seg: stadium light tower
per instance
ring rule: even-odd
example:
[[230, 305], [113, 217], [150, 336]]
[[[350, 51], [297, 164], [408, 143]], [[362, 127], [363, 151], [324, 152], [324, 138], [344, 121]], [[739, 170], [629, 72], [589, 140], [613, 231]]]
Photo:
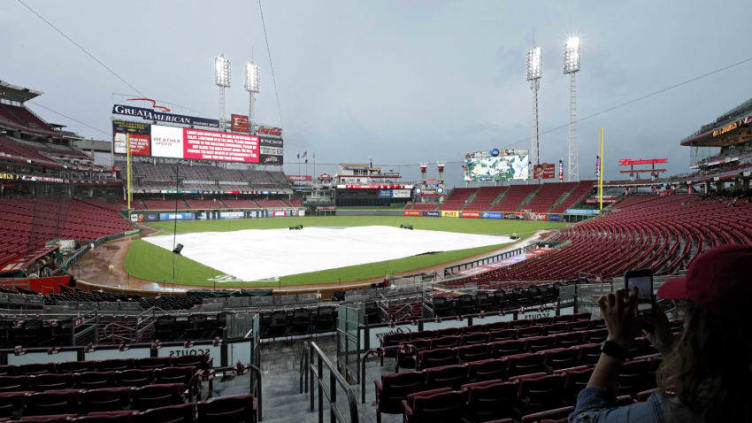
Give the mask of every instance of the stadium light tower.
[[533, 105], [533, 117], [534, 123], [529, 154], [529, 160], [534, 162], [536, 165], [540, 165], [539, 142], [539, 119], [538, 96], [538, 91], [540, 87], [540, 80], [542, 77], [542, 60], [540, 47], [534, 47], [527, 52], [527, 67], [526, 80], [530, 82], [533, 93], [534, 100]]
[[225, 89], [230, 87], [231, 83], [231, 71], [230, 73], [231, 64], [230, 59], [221, 54], [215, 58], [215, 83], [219, 88], [219, 122], [220, 130], [225, 130]]
[[245, 88], [249, 93], [249, 114], [248, 125], [250, 134], [255, 134], [254, 127], [254, 112], [255, 94], [260, 93], [260, 73], [258, 65], [252, 62], [247, 62], [245, 66]]
[[567, 181], [572, 182], [579, 181], [578, 150], [575, 125], [576, 117], [576, 74], [580, 69], [580, 41], [579, 37], [573, 36], [566, 41], [564, 48], [564, 54], [563, 73], [570, 75], [570, 99], [569, 103], [570, 113], [569, 129], [568, 152], [568, 168]]

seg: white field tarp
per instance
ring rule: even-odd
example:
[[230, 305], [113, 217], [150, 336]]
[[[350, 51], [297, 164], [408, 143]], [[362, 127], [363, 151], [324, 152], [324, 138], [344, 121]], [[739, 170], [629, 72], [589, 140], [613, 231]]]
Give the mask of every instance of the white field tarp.
[[[176, 242], [184, 245], [181, 255], [243, 281], [266, 280], [282, 276], [396, 259], [431, 252], [465, 249], [512, 242], [508, 236], [471, 234], [424, 230], [409, 230], [387, 226], [339, 227], [306, 227], [301, 230], [277, 229], [258, 229], [227, 232], [204, 232], [177, 234]], [[171, 251], [173, 247], [173, 235], [163, 235], [143, 238], [148, 242]]]

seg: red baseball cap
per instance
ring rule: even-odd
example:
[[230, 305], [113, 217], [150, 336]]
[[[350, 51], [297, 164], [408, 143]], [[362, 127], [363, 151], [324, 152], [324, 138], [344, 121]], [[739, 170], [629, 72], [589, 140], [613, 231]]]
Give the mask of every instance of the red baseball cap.
[[669, 280], [660, 287], [657, 293], [660, 298], [682, 300], [688, 300], [698, 306], [719, 314], [726, 311], [731, 312], [738, 311], [743, 307], [752, 307], [752, 247], [737, 245], [715, 247], [695, 257], [691, 262], [686, 276]]

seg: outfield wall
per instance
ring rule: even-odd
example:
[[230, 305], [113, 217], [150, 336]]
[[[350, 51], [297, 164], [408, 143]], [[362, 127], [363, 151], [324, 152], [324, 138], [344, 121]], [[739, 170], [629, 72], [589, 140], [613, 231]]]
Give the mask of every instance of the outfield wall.
[[561, 222], [570, 221], [570, 218], [575, 216], [580, 219], [587, 217], [593, 217], [598, 215], [598, 210], [578, 209], [569, 209], [564, 213], [544, 213], [524, 211], [503, 212], [499, 211], [470, 211], [448, 210], [420, 210], [406, 209], [401, 211], [401, 215], [412, 217], [437, 217], [460, 218], [507, 220], [520, 220]]
[[252, 219], [259, 218], [282, 217], [292, 217], [305, 216], [305, 208], [279, 208], [277, 209], [218, 209], [206, 210], [176, 211], [135, 211], [130, 213], [129, 217], [132, 223], [145, 223], [162, 221], [212, 220]]
[[362, 209], [364, 210], [350, 209], [344, 210], [336, 209], [336, 216], [403, 216], [403, 209], [386, 209], [382, 210], [374, 209]]

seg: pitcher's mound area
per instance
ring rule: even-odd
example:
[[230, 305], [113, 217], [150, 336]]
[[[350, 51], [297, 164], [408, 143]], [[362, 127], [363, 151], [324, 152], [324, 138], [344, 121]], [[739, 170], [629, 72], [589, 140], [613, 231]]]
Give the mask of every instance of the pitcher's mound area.
[[[229, 232], [203, 232], [178, 234], [176, 242], [184, 245], [181, 255], [245, 281], [255, 281], [296, 274], [395, 259], [436, 251], [444, 251], [465, 249], [511, 242], [508, 236], [468, 234], [425, 230], [409, 230], [388, 226], [360, 226], [343, 228], [327, 227], [307, 227], [301, 230], [278, 229], [244, 230]], [[173, 250], [173, 235], [143, 238], [148, 242], [169, 250]]]

